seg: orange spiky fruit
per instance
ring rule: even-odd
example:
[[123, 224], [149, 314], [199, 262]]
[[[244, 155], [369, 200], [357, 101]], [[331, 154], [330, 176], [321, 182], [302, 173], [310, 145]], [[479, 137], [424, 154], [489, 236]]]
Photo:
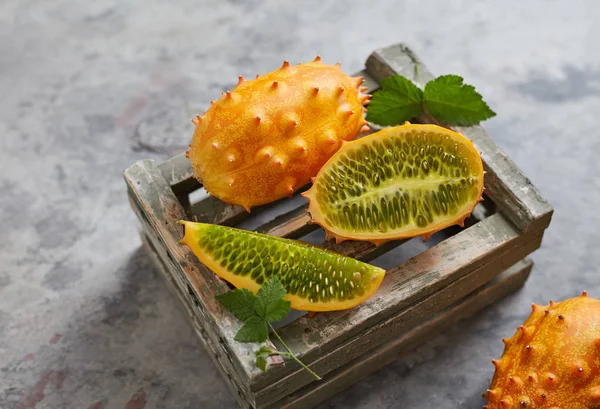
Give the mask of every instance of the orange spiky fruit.
[[580, 296], [546, 306], [532, 305], [532, 313], [512, 338], [504, 340], [505, 348], [501, 359], [492, 361], [496, 367], [494, 377], [490, 387], [484, 395], [488, 400], [487, 409], [507, 409], [511, 408], [542, 409], [577, 409], [600, 408], [600, 301], [587, 296], [585, 292]]
[[379, 244], [390, 240], [420, 236], [427, 240], [431, 234], [454, 224], [462, 225], [482, 197], [484, 186], [484, 172], [481, 157], [471, 141], [454, 131], [434, 125], [407, 124], [385, 129], [355, 141], [347, 143], [322, 167], [309, 190], [302, 195], [310, 200], [308, 210], [314, 223], [321, 225], [338, 243], [350, 239], [368, 241]]
[[341, 141], [354, 139], [362, 132], [369, 131], [363, 113], [370, 96], [362, 93], [362, 78], [353, 78], [342, 72], [339, 65], [332, 66], [322, 63], [318, 56], [313, 62], [292, 66], [286, 61], [281, 68], [252, 80], [245, 80], [240, 76], [237, 86], [211, 105], [207, 112], [193, 120], [196, 127], [187, 156], [191, 161], [195, 176], [201, 181], [208, 192], [226, 202], [243, 206], [249, 211], [251, 207], [268, 203], [293, 194], [298, 189], [308, 183], [321, 167], [341, 147]]

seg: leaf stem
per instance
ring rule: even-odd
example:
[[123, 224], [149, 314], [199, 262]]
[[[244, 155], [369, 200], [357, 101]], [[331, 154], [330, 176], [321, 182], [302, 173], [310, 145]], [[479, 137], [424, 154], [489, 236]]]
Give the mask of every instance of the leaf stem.
[[415, 62], [415, 69], [414, 67], [415, 73], [416, 83], [419, 84], [421, 83], [420, 70], [420, 64], [417, 62]]
[[288, 347], [270, 323], [268, 323], [269, 326], [272, 331], [272, 332], [287, 351], [288, 353], [289, 354], [285, 354], [290, 357], [298, 363], [306, 370], [317, 380], [321, 380], [323, 379], [319, 376], [301, 361], [295, 356], [295, 355]]

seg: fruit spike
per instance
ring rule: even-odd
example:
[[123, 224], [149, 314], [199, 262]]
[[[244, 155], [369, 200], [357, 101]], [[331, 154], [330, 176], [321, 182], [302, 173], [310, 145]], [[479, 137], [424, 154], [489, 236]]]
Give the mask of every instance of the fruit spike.
[[[238, 80], [238, 85], [212, 104], [200, 120], [193, 121], [196, 126], [190, 150], [188, 154], [195, 176], [211, 194], [230, 204], [240, 205], [247, 209], [274, 201], [287, 196], [289, 180], [294, 180], [291, 188], [295, 191], [307, 184], [329, 158], [341, 145], [340, 141], [350, 141], [369, 129], [362, 112], [370, 97], [357, 89], [358, 78], [348, 76], [335, 66], [324, 64], [317, 58], [312, 62], [293, 66], [286, 62], [279, 69], [251, 80]], [[235, 162], [227, 162], [227, 156], [233, 149], [238, 152]], [[286, 158], [278, 165], [265, 159], [265, 151], [268, 158]], [[229, 177], [236, 177], [236, 183], [230, 187], [227, 182]], [[299, 154], [299, 141], [303, 142], [302, 154]]]
[[600, 345], [600, 301], [587, 296], [585, 291], [581, 296], [545, 306], [533, 304], [531, 315], [512, 338], [506, 340], [504, 352], [500, 360], [495, 360], [495, 374], [489, 389], [497, 393], [485, 395], [490, 409], [521, 407], [528, 408], [559, 408], [563, 409], [600, 408], [600, 359], [598, 359], [598, 349]]
[[189, 247], [199, 260], [216, 274], [238, 288], [245, 288], [255, 293], [263, 283], [274, 275], [278, 276], [288, 292], [284, 299], [290, 301], [292, 308], [305, 311], [332, 311], [352, 308], [371, 297], [378, 289], [385, 275], [385, 270], [336, 253], [294, 240], [284, 239], [258, 233], [217, 225], [180, 221], [185, 227], [185, 234], [180, 243]]
[[312, 187], [301, 195], [310, 201], [308, 209], [313, 222], [322, 226], [338, 243], [351, 239], [371, 242], [378, 245], [390, 240], [420, 236], [427, 240], [433, 233], [455, 224], [462, 226], [481, 198], [484, 179], [482, 161], [476, 150], [465, 138], [450, 130], [433, 125], [407, 125], [387, 128], [356, 141], [344, 143], [338, 151], [320, 170]]

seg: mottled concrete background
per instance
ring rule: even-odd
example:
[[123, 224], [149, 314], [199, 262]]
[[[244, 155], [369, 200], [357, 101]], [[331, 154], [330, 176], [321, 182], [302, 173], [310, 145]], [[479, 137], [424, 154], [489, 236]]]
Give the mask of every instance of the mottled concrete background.
[[0, 1], [0, 409], [64, 408], [235, 408], [234, 400], [204, 351], [198, 346], [176, 303], [140, 248], [137, 221], [128, 206], [121, 171], [142, 158], [167, 159], [188, 144], [193, 130], [189, 119], [236, 82], [238, 74], [249, 76], [277, 68], [284, 58], [297, 63], [321, 54], [327, 63], [341, 62], [347, 73], [360, 69], [371, 50], [400, 41], [409, 43], [435, 74], [458, 73], [479, 89], [499, 115], [485, 126], [554, 205], [556, 212], [542, 249], [535, 254], [536, 270], [523, 290], [363, 381], [324, 404], [320, 408], [475, 408], [485, 403], [481, 397], [494, 372], [489, 360], [502, 352], [502, 342], [529, 313], [531, 303], [574, 296], [584, 289], [599, 298], [600, 180], [600, 3], [594, 0], [479, 1], [455, 0], [359, 1], [167, 1], [115, 0], [77, 1], [7, 0]]

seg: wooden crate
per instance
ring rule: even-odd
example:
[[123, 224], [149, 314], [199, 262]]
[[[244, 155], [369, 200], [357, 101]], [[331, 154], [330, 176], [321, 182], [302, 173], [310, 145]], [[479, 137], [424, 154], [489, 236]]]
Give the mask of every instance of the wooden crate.
[[[216, 302], [215, 296], [229, 290], [229, 286], [198, 261], [188, 248], [177, 244], [184, 230], [176, 221], [183, 219], [230, 225], [263, 221], [256, 230], [280, 237], [299, 238], [317, 229], [306, 213], [306, 203], [297, 197], [257, 208], [249, 215], [241, 207], [228, 205], [212, 197], [193, 202], [202, 186], [193, 178], [191, 166], [183, 154], [157, 165], [151, 160], [139, 161], [124, 172], [132, 208], [141, 222], [144, 245], [185, 309], [200, 340], [222, 373], [241, 406], [245, 408], [299, 408], [312, 407], [466, 317], [523, 285], [533, 264], [524, 257], [540, 247], [544, 231], [551, 221], [552, 208], [509, 158], [497, 146], [480, 126], [459, 128], [481, 152], [487, 174], [485, 179], [486, 193], [484, 202], [479, 204], [465, 229], [450, 228], [433, 236], [429, 248], [388, 271], [379, 291], [366, 302], [351, 310], [318, 314], [311, 318], [302, 316], [282, 326], [278, 331], [286, 343], [302, 360], [324, 378], [318, 382], [291, 360], [271, 367], [266, 374], [255, 368], [253, 353], [259, 345], [235, 342], [233, 337], [242, 324]], [[381, 78], [398, 73], [415, 81], [417, 64], [422, 85], [433, 77], [409, 49], [400, 44], [375, 51], [367, 60], [365, 69], [355, 75], [363, 76], [370, 93], [377, 90]], [[405, 241], [396, 241], [377, 247], [365, 242], [345, 242], [339, 245], [325, 241], [320, 246], [368, 261], [396, 248], [403, 250]], [[272, 213], [284, 212], [273, 219]]]

